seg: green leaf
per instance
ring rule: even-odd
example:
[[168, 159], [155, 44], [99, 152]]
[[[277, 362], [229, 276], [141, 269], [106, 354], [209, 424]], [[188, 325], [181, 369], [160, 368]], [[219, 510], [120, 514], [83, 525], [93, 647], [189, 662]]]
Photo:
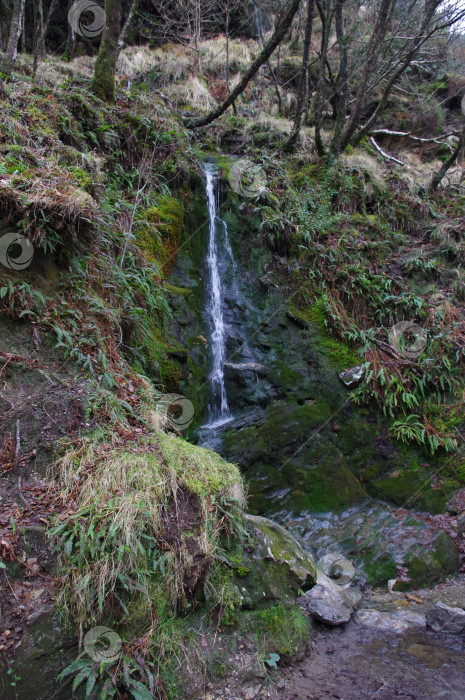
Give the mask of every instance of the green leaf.
[[153, 695], [146, 686], [138, 681], [131, 679], [129, 689], [134, 700], [153, 700]]
[[266, 660], [265, 658], [265, 663], [272, 668], [277, 668], [277, 663], [280, 659], [280, 655], [275, 653], [270, 653], [268, 658]]

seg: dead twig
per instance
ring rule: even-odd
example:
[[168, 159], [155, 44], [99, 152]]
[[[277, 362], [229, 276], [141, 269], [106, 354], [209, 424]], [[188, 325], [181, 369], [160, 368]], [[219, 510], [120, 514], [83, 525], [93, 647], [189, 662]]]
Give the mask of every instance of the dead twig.
[[18, 480], [18, 493], [21, 499], [28, 509], [29, 507], [30, 509], [31, 505], [27, 500], [23, 494], [21, 487], [21, 477], [19, 477]]
[[16, 436], [15, 451], [14, 466], [15, 470], [19, 465], [20, 455], [20, 445], [21, 447], [20, 438], [20, 422], [19, 418], [16, 422]]

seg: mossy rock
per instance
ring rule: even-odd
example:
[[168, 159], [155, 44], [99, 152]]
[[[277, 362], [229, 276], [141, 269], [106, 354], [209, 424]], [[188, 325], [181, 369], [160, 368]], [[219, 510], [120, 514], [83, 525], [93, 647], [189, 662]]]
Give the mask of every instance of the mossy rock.
[[295, 528], [296, 533], [302, 533], [308, 546], [319, 555], [327, 552], [328, 541], [337, 542], [338, 550], [344, 553], [356, 566], [356, 578], [375, 586], [385, 586], [390, 579], [398, 579], [398, 585], [406, 589], [435, 583], [458, 571], [460, 565], [458, 547], [445, 531], [441, 530], [430, 520], [424, 520], [403, 510], [393, 511], [382, 503], [367, 503], [357, 509], [351, 510], [337, 516], [333, 514], [320, 521], [313, 519], [309, 522], [305, 518], [301, 518]]
[[328, 328], [326, 324], [326, 313], [322, 302], [319, 298], [314, 304], [303, 309], [297, 308], [291, 304], [286, 311], [286, 315], [295, 323], [304, 329], [308, 329], [315, 328], [319, 333], [312, 339], [316, 347], [320, 350], [330, 364], [340, 371], [356, 365], [360, 364], [360, 356], [351, 348], [346, 343], [331, 336]]
[[165, 276], [169, 276], [175, 262], [177, 252], [181, 238], [184, 220], [184, 210], [179, 200], [167, 196], [160, 199], [157, 205], [146, 210], [142, 217], [144, 224], [136, 234], [136, 240], [139, 247], [147, 256], [151, 262], [158, 263]]
[[244, 551], [244, 560], [247, 571], [245, 576], [236, 575], [235, 583], [242, 599], [242, 607], [254, 608], [268, 601], [292, 601], [296, 599], [301, 589], [312, 587], [316, 580], [316, 568], [313, 558], [285, 528], [266, 518], [245, 514], [245, 522], [250, 538], [250, 546]]
[[366, 499], [367, 495], [363, 487], [345, 463], [342, 457], [335, 454], [314, 467], [308, 465], [305, 459], [289, 462], [285, 467], [285, 481], [289, 484], [293, 484], [294, 488], [285, 500], [285, 506], [297, 513], [304, 511], [317, 513], [330, 511], [339, 512], [350, 506], [360, 503]]
[[331, 414], [330, 407], [324, 402], [307, 403], [302, 406], [290, 405], [280, 402], [273, 405], [267, 409], [266, 417], [261, 424], [238, 431], [229, 431], [225, 433], [223, 440], [223, 450], [232, 461], [239, 461], [242, 466], [246, 466], [260, 459], [268, 458], [273, 462], [282, 461], [287, 447], [298, 444], [308, 438], [309, 432], [327, 421]]
[[371, 483], [370, 493], [380, 498], [385, 499], [397, 505], [402, 506], [407, 502], [409, 507], [413, 507], [433, 513], [443, 513], [451, 493], [445, 488], [433, 488], [431, 483], [425, 483], [425, 472], [419, 470], [415, 471], [407, 469]]

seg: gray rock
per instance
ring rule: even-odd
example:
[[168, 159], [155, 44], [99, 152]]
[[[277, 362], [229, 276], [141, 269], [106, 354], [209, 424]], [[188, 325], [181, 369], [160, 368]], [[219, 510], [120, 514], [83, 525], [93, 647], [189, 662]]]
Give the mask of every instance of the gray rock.
[[330, 625], [335, 626], [347, 623], [350, 619], [355, 609], [360, 602], [362, 597], [360, 592], [354, 590], [342, 589], [324, 574], [318, 571], [317, 585], [306, 593], [307, 600], [306, 607], [311, 616], [315, 619]]
[[260, 283], [267, 289], [267, 288], [272, 287], [278, 288], [279, 286], [278, 280], [276, 275], [273, 272], [269, 271], [270, 272], [266, 272], [263, 276], [259, 278]]
[[260, 375], [267, 374], [268, 372], [268, 368], [261, 364], [253, 361], [251, 362], [244, 362], [240, 363], [224, 362], [224, 368], [233, 372], [253, 372]]
[[357, 386], [361, 381], [363, 377], [364, 373], [364, 365], [360, 365], [348, 369], [338, 374], [338, 376], [341, 382], [348, 388], [352, 388]]
[[458, 634], [465, 635], [465, 610], [457, 607], [451, 607], [439, 601], [433, 609], [426, 614], [426, 624], [436, 632], [440, 632], [444, 634]]
[[420, 614], [406, 611], [401, 611], [393, 613], [384, 612], [372, 610], [361, 610], [356, 613], [355, 620], [364, 627], [375, 629], [381, 631], [397, 633], [402, 633], [410, 629], [415, 629], [424, 628], [426, 624], [425, 616]]

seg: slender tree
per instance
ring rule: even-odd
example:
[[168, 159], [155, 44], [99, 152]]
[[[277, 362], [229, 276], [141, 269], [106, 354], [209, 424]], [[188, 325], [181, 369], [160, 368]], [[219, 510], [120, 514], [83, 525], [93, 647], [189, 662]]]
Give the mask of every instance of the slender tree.
[[335, 20], [336, 38], [339, 50], [339, 67], [338, 74], [335, 80], [335, 93], [333, 102], [335, 110], [335, 123], [332, 142], [330, 148], [330, 154], [333, 158], [340, 152], [343, 136], [343, 132], [346, 116], [349, 89], [348, 78], [348, 57], [347, 36], [344, 30], [343, 13], [343, 7], [346, 0], [336, 0], [335, 11]]
[[51, 18], [57, 5], [57, 0], [51, 0], [45, 20], [44, 21], [43, 0], [36, 0], [37, 14], [36, 33], [35, 40], [33, 64], [33, 75], [35, 78], [39, 62], [45, 58], [45, 40], [49, 27]]
[[134, 16], [137, 11], [139, 3], [139, 0], [132, 0], [127, 16], [122, 28], [118, 42], [118, 46], [117, 53], [118, 57], [124, 46], [125, 42], [127, 38], [129, 31], [134, 20]]
[[368, 83], [376, 60], [382, 49], [383, 41], [389, 26], [396, 0], [381, 0], [381, 4], [377, 14], [372, 33], [369, 41], [362, 72], [358, 84], [358, 89], [351, 109], [351, 113], [344, 130], [341, 140], [341, 145], [344, 149], [348, 144], [359, 123], [367, 95]]
[[5, 77], [9, 78], [13, 72], [17, 56], [17, 50], [18, 42], [21, 31], [23, 14], [24, 12], [25, 0], [14, 0], [13, 4], [10, 27], [8, 41], [5, 53], [3, 59], [0, 63], [0, 71]]
[[449, 157], [441, 166], [437, 172], [433, 177], [430, 186], [430, 191], [436, 190], [439, 185], [449, 169], [454, 164], [458, 157], [465, 143], [465, 126], [460, 135], [457, 143], [455, 148]]
[[105, 0], [105, 8], [106, 22], [100, 46], [99, 53], [96, 60], [92, 85], [92, 89], [95, 94], [102, 99], [109, 102], [114, 101], [115, 95], [115, 80], [116, 66], [118, 55], [118, 43], [120, 38], [121, 22], [122, 0]]
[[300, 72], [296, 106], [293, 129], [285, 146], [288, 149], [292, 148], [295, 144], [299, 135], [309, 96], [309, 67], [311, 43], [313, 23], [313, 16], [315, 0], [307, 0], [307, 16], [304, 41], [301, 71]]
[[[67, 38], [66, 43], [65, 50], [62, 56], [62, 60], [68, 61], [72, 61], [74, 57], [75, 53], [76, 43], [76, 34], [69, 21], [67, 24]], [[76, 0], [68, 0], [68, 13], [73, 3]]]
[[332, 0], [316, 0], [316, 4], [321, 22], [321, 39], [318, 66], [318, 71], [317, 86], [315, 104], [315, 143], [318, 154], [322, 157], [325, 153], [325, 148], [321, 134], [322, 128], [323, 114], [326, 98], [326, 74], [328, 47], [333, 13], [333, 5]]

